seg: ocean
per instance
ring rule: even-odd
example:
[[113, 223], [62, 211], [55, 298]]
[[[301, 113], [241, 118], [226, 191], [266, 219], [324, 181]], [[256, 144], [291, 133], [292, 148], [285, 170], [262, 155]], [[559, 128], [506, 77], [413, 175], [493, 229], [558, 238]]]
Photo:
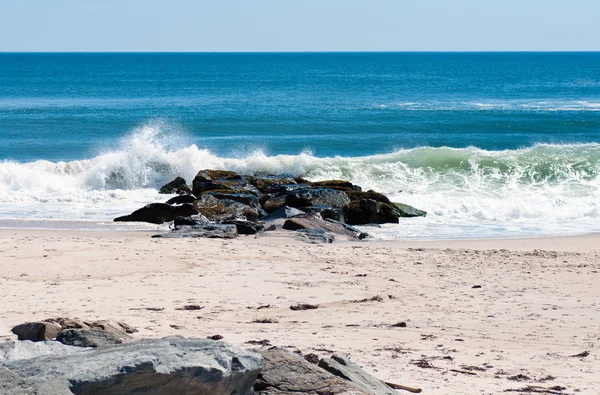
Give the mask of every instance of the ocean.
[[400, 224], [366, 228], [377, 239], [435, 239], [529, 237], [594, 233], [600, 231], [600, 53], [313, 53], [149, 54], [145, 53], [93, 54], [0, 54], [0, 59], [0, 227], [99, 229], [138, 229], [146, 225], [112, 224], [112, 218], [126, 214], [150, 202], [167, 200], [156, 189], [178, 175], [190, 182], [198, 170], [207, 168], [300, 175], [313, 180], [343, 178], [429, 212], [427, 218], [401, 219]]

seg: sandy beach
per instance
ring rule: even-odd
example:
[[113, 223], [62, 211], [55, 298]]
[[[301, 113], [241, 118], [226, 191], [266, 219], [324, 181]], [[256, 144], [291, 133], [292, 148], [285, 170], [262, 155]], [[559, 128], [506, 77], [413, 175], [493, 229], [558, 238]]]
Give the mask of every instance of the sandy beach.
[[[346, 354], [375, 376], [390, 382], [419, 387], [427, 394], [466, 394], [525, 393], [540, 389], [555, 393], [597, 394], [600, 387], [600, 313], [598, 283], [600, 276], [600, 236], [527, 239], [413, 242], [339, 242], [329, 245], [304, 243], [283, 232], [228, 240], [186, 239], [152, 239], [149, 232], [120, 232], [0, 230], [0, 305], [0, 340], [15, 339], [9, 330], [18, 323], [58, 316], [122, 320], [140, 329], [135, 337], [158, 337], [177, 335], [202, 338], [218, 334], [226, 341], [248, 348], [251, 340], [325, 357], [334, 352]], [[294, 311], [289, 307], [301, 303], [318, 305], [318, 309]], [[199, 310], [180, 310], [189, 303], [204, 307]]]

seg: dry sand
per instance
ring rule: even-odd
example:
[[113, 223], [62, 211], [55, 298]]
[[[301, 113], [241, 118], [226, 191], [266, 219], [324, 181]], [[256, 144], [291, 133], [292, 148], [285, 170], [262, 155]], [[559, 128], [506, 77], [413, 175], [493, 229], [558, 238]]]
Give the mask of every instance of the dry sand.
[[[121, 320], [139, 328], [138, 337], [159, 337], [176, 334], [197, 337], [219, 334], [227, 341], [246, 347], [251, 340], [268, 340], [270, 344], [327, 357], [333, 351], [343, 353], [381, 379], [420, 388], [427, 394], [493, 394], [532, 386], [566, 394], [600, 394], [600, 236], [537, 239], [435, 242], [342, 242], [329, 245], [309, 245], [283, 234], [227, 240], [177, 239], [151, 239], [148, 233], [0, 230], [0, 340], [14, 338], [9, 329], [18, 323], [57, 316]], [[301, 311], [289, 310], [296, 303], [318, 304], [318, 309]], [[177, 310], [188, 303], [205, 307], [199, 311]], [[586, 351], [590, 354], [584, 358], [572, 356]], [[359, 301], [379, 296], [381, 301]], [[393, 327], [403, 321], [407, 327]]]

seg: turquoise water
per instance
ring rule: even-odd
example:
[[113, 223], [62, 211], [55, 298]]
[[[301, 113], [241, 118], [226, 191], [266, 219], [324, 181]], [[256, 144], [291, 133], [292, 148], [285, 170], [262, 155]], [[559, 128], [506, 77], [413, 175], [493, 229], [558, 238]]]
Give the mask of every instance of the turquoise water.
[[296, 174], [316, 179], [343, 177], [429, 211], [429, 217], [371, 231], [382, 238], [499, 237], [597, 232], [600, 160], [600, 53], [305, 53], [301, 54], [0, 54], [0, 220], [107, 220], [151, 201], [160, 201], [155, 188], [177, 175], [191, 178], [199, 168], [216, 167], [248, 172], [266, 171]]

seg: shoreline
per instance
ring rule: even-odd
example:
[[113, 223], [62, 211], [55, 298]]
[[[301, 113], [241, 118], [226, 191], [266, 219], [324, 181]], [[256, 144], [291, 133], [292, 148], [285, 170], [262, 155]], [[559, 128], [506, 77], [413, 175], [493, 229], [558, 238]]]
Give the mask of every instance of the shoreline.
[[[173, 335], [202, 338], [218, 334], [229, 342], [245, 348], [255, 347], [247, 342], [267, 340], [266, 344], [326, 357], [335, 351], [346, 355], [373, 375], [384, 380], [423, 388], [424, 393], [447, 394], [496, 393], [528, 386], [565, 386], [565, 393], [594, 394], [600, 384], [600, 345], [597, 330], [600, 319], [597, 285], [600, 278], [599, 235], [539, 239], [426, 242], [342, 242], [330, 244], [307, 244], [283, 232], [229, 239], [151, 239], [150, 232], [38, 231], [0, 229], [0, 303], [6, 307], [0, 314], [0, 340], [15, 339], [9, 329], [20, 323], [60, 316], [123, 321], [139, 329], [136, 338], [157, 338]], [[300, 302], [318, 305], [316, 310], [292, 311], [289, 307]], [[189, 303], [203, 307], [196, 311], [180, 310]], [[570, 357], [588, 350], [588, 357]], [[520, 375], [527, 377], [518, 382], [509, 378]]]
[[[59, 220], [53, 219], [45, 220], [0, 220], [0, 232], [11, 231], [54, 232], [97, 232], [101, 234], [120, 233], [128, 233], [155, 234], [168, 231], [165, 225], [155, 225], [147, 223], [137, 223], [133, 222], [116, 223], [109, 220], [102, 221], [92, 220]], [[409, 249], [414, 245], [422, 245], [431, 247], [436, 244], [440, 248], [472, 248], [469, 244], [476, 245], [500, 245], [505, 242], [512, 248], [519, 245], [540, 245], [546, 248], [551, 241], [557, 241], [560, 251], [568, 251], [564, 245], [570, 240], [575, 242], [579, 239], [597, 238], [600, 242], [600, 233], [596, 232], [589, 233], [530, 236], [483, 237], [479, 238], [462, 237], [458, 238], [390, 239], [377, 239], [373, 238], [360, 241], [360, 243], [375, 243], [379, 244], [394, 243]], [[45, 223], [66, 224], [66, 227], [35, 227], [28, 225], [32, 223]], [[78, 228], [68, 225], [87, 223], [89, 228]], [[8, 223], [19, 223], [26, 226], [4, 226]], [[335, 240], [336, 244], [349, 242], [344, 240]], [[267, 232], [260, 237], [267, 237], [271, 232]], [[499, 246], [489, 248], [508, 248]], [[584, 249], [589, 250], [588, 245]]]

